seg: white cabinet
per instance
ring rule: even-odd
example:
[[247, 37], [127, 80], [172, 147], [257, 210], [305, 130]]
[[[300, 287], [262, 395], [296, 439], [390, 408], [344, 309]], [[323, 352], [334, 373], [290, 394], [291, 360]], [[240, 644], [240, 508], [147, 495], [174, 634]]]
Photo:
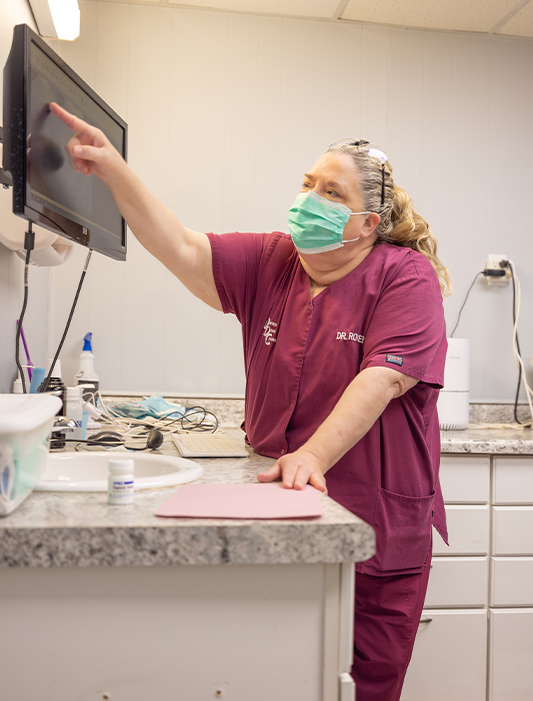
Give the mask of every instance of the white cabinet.
[[434, 557], [432, 561], [431, 570], [425, 604], [426, 608], [455, 607], [467, 607], [487, 606], [488, 590], [487, 586], [489, 565], [488, 556], [482, 557]]
[[497, 505], [500, 504], [533, 504], [533, 458], [529, 457], [498, 457], [493, 459], [493, 471], [492, 475], [493, 495], [493, 503]]
[[490, 456], [473, 456], [469, 455], [447, 456], [441, 456], [440, 477], [442, 492], [446, 504], [487, 504], [490, 500]]
[[442, 456], [441, 481], [447, 516], [450, 548], [435, 536], [432, 566], [423, 615], [401, 699], [408, 701], [527, 701], [533, 697], [533, 458], [459, 455]]
[[433, 555], [485, 555], [489, 553], [490, 523], [490, 510], [488, 505], [446, 505], [446, 511], [449, 539], [449, 547], [444, 543], [440, 537], [434, 537]]
[[417, 636], [416, 649], [406, 679], [401, 697], [402, 701], [485, 701], [487, 618], [486, 609], [479, 610], [429, 611], [424, 612]]
[[533, 608], [490, 609], [490, 635], [489, 658], [490, 669], [489, 688], [489, 701], [521, 701], [533, 698]]
[[493, 496], [490, 571], [490, 595], [489, 684], [488, 701], [520, 701], [533, 697], [533, 457], [494, 457], [492, 468], [492, 492]]
[[533, 557], [492, 557], [491, 562], [491, 587], [490, 606], [522, 606], [531, 605], [533, 593]]
[[493, 522], [492, 555], [533, 555], [533, 506], [494, 506], [492, 510]]

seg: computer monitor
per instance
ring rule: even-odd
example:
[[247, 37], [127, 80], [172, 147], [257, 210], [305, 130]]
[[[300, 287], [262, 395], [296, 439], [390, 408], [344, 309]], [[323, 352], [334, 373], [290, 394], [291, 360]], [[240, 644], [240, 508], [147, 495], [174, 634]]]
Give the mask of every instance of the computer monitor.
[[71, 166], [65, 147], [73, 133], [49, 109], [50, 102], [55, 102], [83, 120], [101, 129], [123, 157], [126, 158], [127, 124], [34, 32], [25, 24], [15, 26], [12, 45], [4, 70], [3, 99], [3, 168], [11, 174], [13, 185], [13, 213], [114, 259], [126, 260], [126, 225], [106, 185], [95, 176], [76, 173]]

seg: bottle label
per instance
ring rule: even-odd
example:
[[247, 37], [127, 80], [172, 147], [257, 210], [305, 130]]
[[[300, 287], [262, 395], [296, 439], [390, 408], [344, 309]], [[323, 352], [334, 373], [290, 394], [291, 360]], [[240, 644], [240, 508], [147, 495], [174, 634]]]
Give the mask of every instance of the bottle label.
[[110, 478], [109, 482], [108, 497], [108, 504], [126, 504], [133, 503], [134, 486], [134, 482], [132, 478]]

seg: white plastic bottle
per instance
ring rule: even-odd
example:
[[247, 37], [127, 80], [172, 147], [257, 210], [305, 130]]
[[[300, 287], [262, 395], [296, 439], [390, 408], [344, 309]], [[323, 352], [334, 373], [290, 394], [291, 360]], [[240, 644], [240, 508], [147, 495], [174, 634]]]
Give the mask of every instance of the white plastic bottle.
[[82, 414], [81, 393], [81, 389], [78, 385], [74, 387], [67, 387], [66, 408], [66, 416], [76, 422], [76, 427], [71, 434], [72, 439], [81, 440], [82, 436]]
[[94, 357], [91, 344], [92, 333], [87, 333], [84, 337], [84, 345], [80, 357], [79, 372], [75, 375], [78, 385], [86, 385], [83, 391], [83, 399], [86, 401], [92, 401], [96, 403], [93, 397], [94, 393], [99, 390], [99, 378], [94, 369]]
[[134, 488], [134, 463], [133, 459], [111, 458], [108, 464], [109, 473], [108, 482], [108, 504], [114, 505], [133, 504]]

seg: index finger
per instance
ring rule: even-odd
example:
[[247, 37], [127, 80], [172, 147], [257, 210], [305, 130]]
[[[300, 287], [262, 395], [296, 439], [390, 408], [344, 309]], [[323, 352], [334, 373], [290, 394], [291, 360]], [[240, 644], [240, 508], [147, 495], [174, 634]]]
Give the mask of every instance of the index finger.
[[67, 126], [74, 132], [80, 133], [81, 132], [90, 132], [94, 129], [81, 119], [70, 113], [55, 102], [50, 102], [50, 111], [62, 121]]

